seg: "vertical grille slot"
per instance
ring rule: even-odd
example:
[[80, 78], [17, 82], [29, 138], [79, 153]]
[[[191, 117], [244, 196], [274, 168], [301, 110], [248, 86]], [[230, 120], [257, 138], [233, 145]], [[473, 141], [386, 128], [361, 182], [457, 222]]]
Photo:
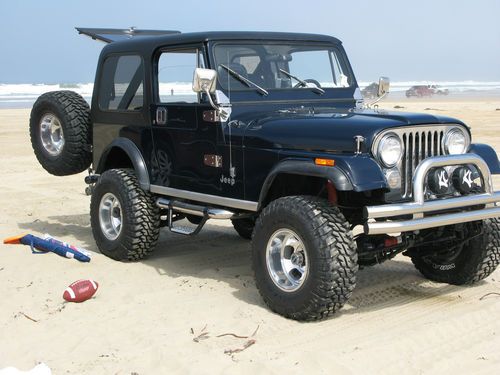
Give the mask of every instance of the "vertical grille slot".
[[399, 132], [404, 146], [404, 153], [400, 167], [402, 179], [401, 192], [403, 198], [408, 198], [412, 196], [413, 180], [413, 176], [418, 165], [425, 159], [429, 157], [443, 155], [444, 151], [442, 148], [442, 140], [444, 136], [444, 131], [440, 130], [434, 130], [422, 129], [422, 131], [406, 132]]

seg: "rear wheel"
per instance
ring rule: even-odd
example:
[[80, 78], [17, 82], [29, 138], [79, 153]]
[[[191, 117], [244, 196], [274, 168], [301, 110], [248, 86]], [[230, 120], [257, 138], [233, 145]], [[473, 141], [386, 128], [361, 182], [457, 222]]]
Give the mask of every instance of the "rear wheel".
[[30, 118], [30, 134], [32, 146], [35, 154], [42, 167], [54, 175], [61, 176], [79, 173], [88, 168], [91, 162], [91, 150], [92, 136], [90, 120], [90, 109], [86, 101], [77, 93], [70, 91], [56, 91], [43, 94], [37, 100], [33, 106]]
[[92, 193], [90, 210], [93, 235], [100, 251], [105, 255], [116, 260], [138, 260], [143, 258], [151, 252], [158, 241], [160, 224], [160, 214], [152, 196], [140, 188], [138, 181], [133, 171], [128, 169], [111, 169], [102, 174]]
[[410, 252], [410, 256], [416, 268], [427, 278], [434, 281], [457, 285], [472, 284], [481, 280], [489, 276], [497, 267], [500, 262], [500, 219], [490, 219], [480, 222], [468, 223], [464, 224], [464, 229], [472, 231], [473, 226], [478, 227], [478, 234], [472, 236], [472, 238], [457, 246], [453, 246], [440, 250], [439, 253], [430, 255], [420, 255], [418, 249], [414, 249]]
[[348, 300], [355, 286], [358, 267], [356, 247], [347, 221], [337, 207], [331, 206], [327, 201], [305, 196], [283, 197], [270, 203], [262, 212], [256, 222], [252, 242], [252, 261], [257, 287], [265, 302], [272, 310], [286, 317], [298, 320], [316, 320], [327, 317], [341, 308]]

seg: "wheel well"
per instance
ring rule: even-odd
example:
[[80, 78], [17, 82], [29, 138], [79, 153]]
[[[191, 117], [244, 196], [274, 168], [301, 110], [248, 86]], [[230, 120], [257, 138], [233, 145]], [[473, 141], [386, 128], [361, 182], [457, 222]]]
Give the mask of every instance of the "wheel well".
[[307, 195], [318, 196], [328, 198], [328, 193], [326, 187], [328, 180], [324, 178], [312, 176], [298, 175], [285, 173], [281, 173], [275, 177], [264, 198], [261, 204], [263, 208], [272, 201], [280, 197], [298, 195]]
[[101, 173], [105, 171], [110, 169], [123, 168], [130, 168], [134, 169], [133, 163], [128, 155], [122, 148], [118, 147], [112, 147], [106, 156], [101, 168], [99, 172]]
[[265, 207], [272, 201], [281, 197], [297, 195], [309, 195], [327, 199], [330, 203], [339, 207], [346, 218], [352, 223], [359, 223], [363, 221], [363, 214], [362, 209], [365, 205], [383, 203], [383, 190], [377, 190], [361, 192], [336, 190], [334, 183], [330, 182], [328, 178], [322, 177], [281, 173], [275, 177], [265, 196], [261, 202], [261, 208]]

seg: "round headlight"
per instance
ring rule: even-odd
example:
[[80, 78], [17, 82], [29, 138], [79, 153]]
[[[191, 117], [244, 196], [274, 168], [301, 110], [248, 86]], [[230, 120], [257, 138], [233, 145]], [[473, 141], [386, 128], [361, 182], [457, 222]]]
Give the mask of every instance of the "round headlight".
[[401, 158], [403, 153], [403, 147], [400, 139], [397, 135], [393, 134], [388, 134], [381, 139], [378, 146], [378, 154], [379, 158], [384, 165], [389, 168], [395, 166]]
[[462, 154], [466, 152], [469, 146], [470, 141], [468, 135], [464, 133], [463, 129], [457, 128], [453, 128], [447, 132], [443, 140], [443, 144], [445, 152], [452, 155], [457, 154]]

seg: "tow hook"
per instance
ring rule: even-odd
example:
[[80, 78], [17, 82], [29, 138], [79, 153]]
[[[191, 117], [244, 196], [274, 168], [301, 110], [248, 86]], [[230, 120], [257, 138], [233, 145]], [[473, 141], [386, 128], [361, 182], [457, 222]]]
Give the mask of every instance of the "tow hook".
[[98, 181], [100, 177], [100, 175], [98, 174], [94, 174], [92, 169], [88, 169], [89, 174], [84, 178], [84, 182], [88, 185], [85, 189], [85, 193], [88, 197], [89, 196], [91, 195], [95, 185]]
[[99, 179], [100, 175], [94, 174], [92, 174], [85, 177], [84, 180], [87, 185], [89, 185], [97, 183], [98, 179]]

